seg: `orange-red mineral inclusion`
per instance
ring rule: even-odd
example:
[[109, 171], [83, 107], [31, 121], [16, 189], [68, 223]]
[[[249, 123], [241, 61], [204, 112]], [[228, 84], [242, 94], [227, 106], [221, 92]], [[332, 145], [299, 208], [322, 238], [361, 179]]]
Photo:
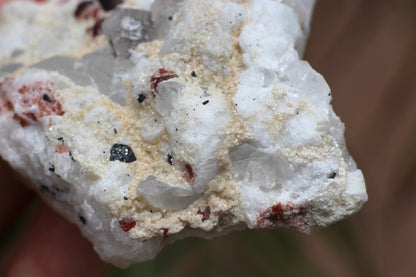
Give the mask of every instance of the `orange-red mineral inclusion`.
[[136, 226], [136, 221], [131, 217], [126, 217], [119, 220], [119, 225], [121, 229], [125, 232], [127, 232]]
[[169, 80], [169, 79], [178, 77], [178, 76], [174, 71], [165, 69], [163, 68], [158, 69], [160, 70], [155, 71], [150, 80], [151, 88], [153, 96], [157, 96], [156, 95], [158, 92], [157, 88], [159, 83], [163, 81]]
[[[13, 119], [19, 122], [22, 127], [28, 127], [31, 123], [36, 122], [41, 118], [48, 116], [62, 116], [65, 112], [57, 98], [58, 93], [57, 92], [53, 82], [47, 82], [39, 81], [30, 84], [26, 84], [19, 88], [18, 93], [22, 95], [15, 100], [15, 106], [9, 99], [2, 100], [2, 106], [9, 111], [13, 112]], [[11, 80], [7, 80], [0, 84], [0, 90], [7, 91], [10, 87]], [[17, 112], [15, 107], [16, 103], [21, 109]]]
[[306, 217], [308, 210], [306, 207], [295, 205], [293, 202], [289, 201], [286, 204], [279, 203], [267, 209], [260, 213], [257, 219], [256, 229], [269, 229], [276, 228], [280, 226], [288, 226], [295, 229], [302, 230], [308, 230], [309, 226], [309, 221]]

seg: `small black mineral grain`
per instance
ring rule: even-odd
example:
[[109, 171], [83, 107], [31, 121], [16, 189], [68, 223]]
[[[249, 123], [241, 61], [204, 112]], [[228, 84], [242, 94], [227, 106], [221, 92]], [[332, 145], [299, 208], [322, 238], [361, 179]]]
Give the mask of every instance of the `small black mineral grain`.
[[43, 94], [43, 100], [50, 103], [52, 102], [51, 98], [46, 94]]
[[86, 220], [84, 216], [80, 214], [79, 213], [79, 217], [78, 215], [80, 222], [84, 225], [86, 225]]
[[130, 163], [136, 161], [136, 158], [132, 150], [128, 145], [120, 144], [115, 144], [111, 147], [110, 154], [110, 161], [114, 161], [116, 160], [121, 162]]
[[142, 93], [140, 94], [139, 94], [138, 98], [138, 102], [141, 103], [146, 99], [146, 95]]
[[57, 185], [47, 186], [42, 184], [42, 185], [39, 186], [39, 191], [44, 195], [51, 197], [56, 197], [60, 198], [61, 197], [69, 192], [69, 189], [67, 188], [58, 187]]
[[332, 173], [328, 174], [328, 178], [333, 179], [336, 177], [337, 173], [335, 172], [330, 172]]
[[167, 156], [167, 162], [171, 165], [173, 165], [173, 161], [174, 157], [173, 159], [173, 154], [169, 153]]

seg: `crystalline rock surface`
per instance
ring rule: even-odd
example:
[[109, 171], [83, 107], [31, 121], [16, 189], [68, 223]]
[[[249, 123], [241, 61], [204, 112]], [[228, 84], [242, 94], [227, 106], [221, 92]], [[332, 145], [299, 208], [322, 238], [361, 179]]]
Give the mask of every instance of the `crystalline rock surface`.
[[5, 6], [0, 16], [0, 154], [12, 167], [30, 180], [30, 185], [43, 199], [77, 225], [91, 242], [102, 259], [122, 267], [155, 257], [165, 244], [189, 236], [209, 238], [244, 228], [267, 229], [285, 226], [305, 232], [333, 223], [357, 211], [367, 199], [363, 176], [348, 153], [344, 141], [344, 126], [331, 107], [331, 92], [323, 77], [301, 58], [304, 50], [314, 1], [308, 0], [214, 0], [153, 0], [101, 1], [52, 0], [42, 3], [16, 1]]

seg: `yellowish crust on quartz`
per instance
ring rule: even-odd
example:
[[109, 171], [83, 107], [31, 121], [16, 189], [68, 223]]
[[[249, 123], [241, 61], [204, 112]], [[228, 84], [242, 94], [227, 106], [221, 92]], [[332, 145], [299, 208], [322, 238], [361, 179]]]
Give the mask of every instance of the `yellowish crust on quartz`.
[[[184, 69], [178, 80], [190, 87], [200, 88], [202, 86], [208, 86], [217, 92], [222, 93], [233, 116], [227, 129], [227, 135], [217, 155], [219, 168], [216, 176], [208, 185], [208, 189], [199, 199], [183, 210], [168, 210], [151, 207], [147, 203], [146, 199], [137, 192], [137, 184], [156, 172], [163, 172], [163, 176], [168, 176], [165, 181], [175, 185], [189, 188], [189, 184], [183, 179], [183, 173], [168, 164], [160, 155], [163, 143], [169, 138], [166, 130], [152, 142], [147, 142], [141, 137], [138, 119], [143, 117], [145, 113], [154, 112], [149, 101], [144, 102], [138, 109], [136, 100], [132, 98], [131, 93], [127, 93], [127, 106], [120, 106], [104, 96], [97, 95], [97, 102], [93, 103], [78, 113], [65, 115], [65, 122], [81, 122], [95, 107], [104, 107], [116, 116], [123, 126], [117, 130], [118, 136], [129, 138], [129, 144], [137, 158], [136, 162], [127, 164], [132, 180], [126, 200], [117, 200], [108, 202], [112, 215], [117, 218], [132, 217], [136, 222], [136, 227], [129, 231], [131, 237], [142, 240], [165, 235], [164, 230], [168, 229], [168, 235], [179, 232], [185, 228], [197, 228], [207, 231], [225, 228], [245, 220], [241, 208], [239, 186], [232, 178], [231, 163], [228, 153], [229, 148], [242, 143], [245, 131], [243, 125], [240, 121], [232, 99], [236, 92], [240, 72], [243, 66], [241, 52], [238, 46], [239, 31], [233, 31], [232, 36], [232, 58], [225, 62], [231, 73], [227, 75], [218, 75], [207, 68], [198, 55], [160, 54], [162, 42], [157, 40], [140, 44], [135, 51], [146, 53], [150, 60], [170, 60], [182, 65]], [[90, 172], [88, 172], [91, 162], [74, 153], [74, 157], [86, 170], [85, 174], [92, 180], [96, 178], [93, 173], [105, 174], [105, 159], [94, 162]], [[110, 144], [114, 141], [114, 135], [109, 134], [98, 125], [90, 125], [90, 130], [98, 140]], [[197, 212], [202, 211], [210, 206], [210, 215], [208, 220], [202, 220], [202, 215]], [[86, 90], [77, 92], [76, 86], [71, 86], [72, 95], [83, 94]], [[192, 70], [198, 72], [198, 79], [191, 76]], [[126, 89], [130, 92], [131, 88], [130, 82], [125, 82]]]
[[[187, 227], [202, 229], [209, 232], [215, 228], [226, 228], [227, 224], [234, 225], [244, 219], [241, 209], [239, 186], [232, 178], [231, 167], [228, 151], [244, 132], [243, 126], [239, 120], [232, 98], [236, 92], [239, 74], [243, 66], [241, 52], [238, 46], [238, 30], [232, 35], [233, 53], [232, 57], [227, 63], [232, 75], [217, 75], [206, 67], [198, 55], [187, 55], [174, 53], [170, 54], [160, 54], [162, 42], [157, 40], [140, 44], [135, 51], [145, 52], [150, 60], [172, 60], [184, 66], [183, 75], [179, 76], [179, 81], [189, 86], [200, 87], [206, 85], [222, 90], [233, 116], [228, 131], [228, 135], [217, 155], [219, 170], [218, 175], [208, 184], [209, 188], [202, 197], [190, 205], [187, 209], [178, 211], [157, 209], [142, 205], [147, 201], [137, 193], [137, 184], [152, 173], [148, 168], [157, 168], [172, 178], [168, 183], [187, 185], [182, 178], [183, 173], [176, 170], [161, 158], [160, 154], [163, 142], [167, 139], [168, 134], [165, 132], [151, 143], [147, 143], [141, 138], [137, 129], [137, 118], [144, 112], [151, 112], [149, 105], [144, 103], [145, 109], [133, 109], [129, 111], [125, 108], [114, 104], [107, 100], [105, 106], [120, 118], [123, 123], [123, 128], [120, 132], [127, 132], [126, 135], [137, 140], [130, 144], [139, 157], [142, 157], [140, 152], [145, 151], [148, 160], [134, 163], [134, 184], [130, 187], [128, 201], [117, 201], [115, 205], [111, 206], [112, 213], [117, 217], [132, 216], [136, 221], [136, 227], [130, 231], [130, 236], [139, 239], [149, 239], [156, 236], [163, 236], [163, 228], [169, 229], [168, 234], [176, 233]], [[209, 206], [211, 211], [209, 220], [202, 221], [202, 215], [198, 213], [198, 209], [202, 211]], [[191, 71], [198, 72], [198, 78], [191, 77]], [[230, 214], [229, 218], [224, 218], [219, 222], [222, 214]], [[136, 102], [131, 97], [127, 102]], [[130, 108], [135, 106], [129, 105]]]

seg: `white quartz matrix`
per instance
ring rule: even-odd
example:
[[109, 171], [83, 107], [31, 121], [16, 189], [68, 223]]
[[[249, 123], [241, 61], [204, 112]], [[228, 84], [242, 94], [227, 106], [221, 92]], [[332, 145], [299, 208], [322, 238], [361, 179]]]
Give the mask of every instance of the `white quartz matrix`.
[[331, 92], [323, 77], [301, 58], [305, 47], [314, 0], [154, 0], [101, 1], [51, 0], [41, 3], [15, 1], [4, 6], [0, 16], [0, 155], [31, 181], [30, 185], [48, 203], [78, 226], [104, 260], [122, 267], [154, 258], [164, 245], [188, 236], [212, 237], [243, 228], [268, 229], [284, 226], [308, 233], [314, 228], [326, 226], [356, 212], [367, 199], [363, 176], [348, 153], [344, 141], [344, 126], [331, 107]]

